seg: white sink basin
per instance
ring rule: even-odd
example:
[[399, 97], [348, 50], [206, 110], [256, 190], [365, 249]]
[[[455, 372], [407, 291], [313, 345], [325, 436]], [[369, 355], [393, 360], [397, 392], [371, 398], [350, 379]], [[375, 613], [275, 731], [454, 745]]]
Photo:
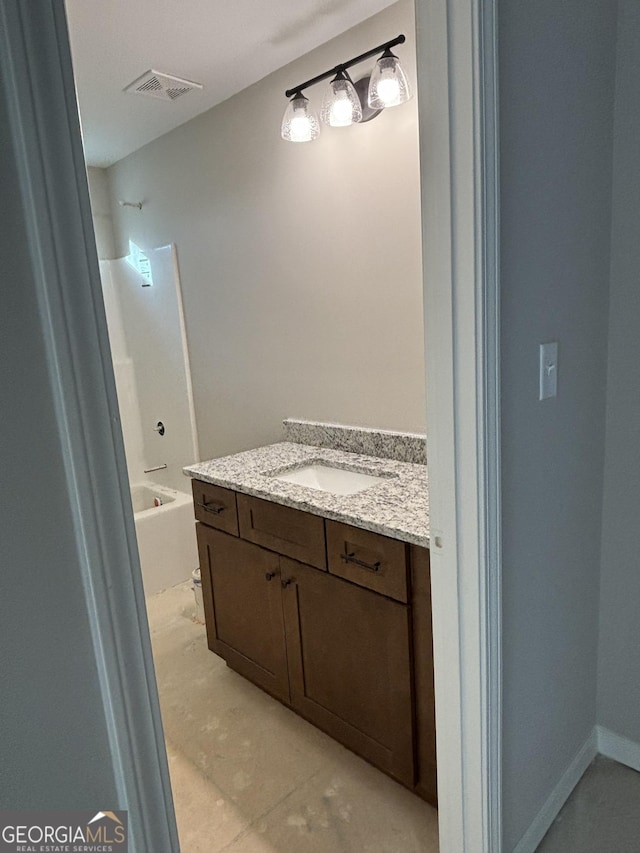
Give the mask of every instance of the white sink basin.
[[371, 487], [385, 478], [333, 467], [323, 463], [316, 462], [308, 465], [274, 475], [276, 479], [339, 495], [346, 495], [355, 494]]

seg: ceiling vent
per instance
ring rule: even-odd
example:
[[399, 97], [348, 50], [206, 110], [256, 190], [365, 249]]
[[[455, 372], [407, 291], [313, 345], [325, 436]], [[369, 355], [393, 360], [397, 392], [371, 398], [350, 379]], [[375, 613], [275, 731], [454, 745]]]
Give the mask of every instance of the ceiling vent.
[[203, 89], [202, 84], [180, 78], [150, 69], [126, 87], [124, 91], [151, 97], [167, 101], [173, 101], [194, 89]]

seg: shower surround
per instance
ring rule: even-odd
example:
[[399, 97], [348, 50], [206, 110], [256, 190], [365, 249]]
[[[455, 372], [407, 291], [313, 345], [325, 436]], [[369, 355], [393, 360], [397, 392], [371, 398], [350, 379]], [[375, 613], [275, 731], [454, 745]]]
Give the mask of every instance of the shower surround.
[[[134, 511], [146, 595], [187, 579], [198, 564], [192, 529], [191, 497], [186, 488], [181, 468], [199, 457], [187, 343], [175, 246], [169, 245], [155, 249], [142, 247], [144, 267], [132, 265], [132, 259], [100, 260], [100, 266], [111, 349], [130, 484], [134, 496], [140, 494], [142, 486], [159, 495], [158, 507], [148, 507]], [[171, 548], [159, 547], [161, 542], [171, 542]]]

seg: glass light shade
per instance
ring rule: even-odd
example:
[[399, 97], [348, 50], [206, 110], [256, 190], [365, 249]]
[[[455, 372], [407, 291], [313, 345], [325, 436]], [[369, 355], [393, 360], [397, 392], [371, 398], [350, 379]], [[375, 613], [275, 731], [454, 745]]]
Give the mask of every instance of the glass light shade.
[[357, 93], [353, 84], [347, 77], [338, 75], [330, 84], [324, 98], [320, 116], [323, 122], [334, 127], [348, 126], [362, 120], [362, 107]]
[[307, 142], [316, 139], [320, 133], [320, 126], [317, 117], [309, 107], [309, 100], [301, 93], [297, 93], [290, 101], [284, 115], [281, 127], [281, 135], [284, 140], [295, 142]]
[[377, 62], [370, 79], [368, 95], [368, 105], [374, 109], [382, 109], [401, 104], [409, 100], [411, 96], [408, 81], [397, 57], [388, 50], [383, 55]]

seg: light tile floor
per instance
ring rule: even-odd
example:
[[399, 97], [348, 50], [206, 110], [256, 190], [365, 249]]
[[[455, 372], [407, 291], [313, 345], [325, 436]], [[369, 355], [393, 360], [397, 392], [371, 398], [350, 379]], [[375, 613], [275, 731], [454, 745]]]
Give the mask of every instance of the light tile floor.
[[586, 772], [538, 848], [538, 853], [640, 853], [640, 773], [599, 755]]
[[183, 584], [149, 598], [147, 604], [162, 713], [182, 853], [434, 853], [438, 851], [436, 811], [226, 667], [222, 660], [207, 650], [204, 627], [193, 622], [194, 603], [190, 584]]

